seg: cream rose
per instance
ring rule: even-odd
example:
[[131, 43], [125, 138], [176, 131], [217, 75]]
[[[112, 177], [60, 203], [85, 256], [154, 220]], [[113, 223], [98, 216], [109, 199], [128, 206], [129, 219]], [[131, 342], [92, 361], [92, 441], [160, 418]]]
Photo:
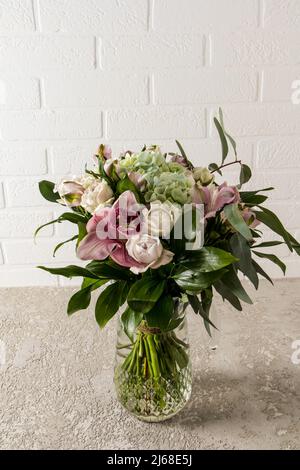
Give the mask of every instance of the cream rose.
[[136, 261], [142, 265], [138, 267], [131, 267], [130, 269], [133, 273], [137, 274], [145, 271], [150, 268], [156, 269], [171, 262], [173, 258], [174, 254], [168, 250], [164, 249], [158, 237], [154, 237], [144, 233], [132, 236], [126, 243], [126, 248], [129, 255]]
[[113, 200], [113, 192], [111, 188], [107, 182], [103, 179], [95, 179], [89, 184], [88, 184], [81, 199], [81, 206], [89, 212], [93, 214], [106, 205], [110, 204]]
[[148, 234], [155, 237], [168, 238], [176, 222], [182, 213], [182, 209], [178, 206], [168, 201], [164, 202], [156, 201], [151, 204], [146, 218], [145, 225]]

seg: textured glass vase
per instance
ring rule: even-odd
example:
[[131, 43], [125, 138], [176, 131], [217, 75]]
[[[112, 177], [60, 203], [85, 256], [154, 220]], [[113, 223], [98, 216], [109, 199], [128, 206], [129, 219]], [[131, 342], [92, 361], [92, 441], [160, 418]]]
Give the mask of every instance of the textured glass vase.
[[[119, 319], [118, 327], [115, 371], [114, 380], [118, 399], [125, 409], [141, 420], [151, 422], [157, 422], [165, 420], [175, 415], [185, 406], [191, 395], [192, 381], [191, 367], [187, 331], [187, 323], [185, 317], [176, 328], [162, 333], [158, 328], [151, 328], [143, 321], [137, 329], [131, 341], [126, 334]], [[182, 303], [176, 302], [176, 318], [184, 314], [184, 307]]]

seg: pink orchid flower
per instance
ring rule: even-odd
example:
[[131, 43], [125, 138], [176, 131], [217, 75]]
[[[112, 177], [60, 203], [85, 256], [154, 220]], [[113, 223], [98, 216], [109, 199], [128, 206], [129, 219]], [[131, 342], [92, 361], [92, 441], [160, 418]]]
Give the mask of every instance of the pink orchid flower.
[[248, 207], [245, 207], [242, 212], [242, 216], [244, 220], [249, 226], [250, 228], [255, 229], [260, 223], [260, 221], [256, 218], [256, 214]]
[[88, 222], [86, 227], [88, 233], [80, 243], [77, 250], [77, 254], [80, 259], [87, 260], [104, 260], [109, 256], [118, 264], [125, 267], [138, 267], [141, 265], [128, 254], [125, 244], [128, 238], [141, 230], [143, 218], [141, 207], [137, 202], [134, 195], [131, 191], [124, 191], [112, 207], [104, 207], [93, 216]]
[[225, 181], [221, 186], [212, 185], [205, 187], [201, 187], [200, 191], [201, 193], [201, 200], [205, 207], [205, 217], [206, 219], [214, 217], [218, 211], [222, 209], [225, 205], [240, 202], [240, 196], [238, 190], [235, 186], [228, 186]]

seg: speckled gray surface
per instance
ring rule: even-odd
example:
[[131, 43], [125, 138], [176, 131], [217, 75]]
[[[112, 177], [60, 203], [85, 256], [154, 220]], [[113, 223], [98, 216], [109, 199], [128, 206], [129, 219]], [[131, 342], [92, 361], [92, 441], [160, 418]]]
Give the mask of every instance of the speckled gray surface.
[[292, 363], [292, 342], [300, 338], [300, 280], [277, 281], [274, 289], [263, 281], [259, 292], [252, 293], [255, 305], [246, 307], [243, 313], [236, 312], [225, 304], [217, 303], [217, 319], [223, 333], [217, 338], [218, 348], [213, 352], [200, 320], [190, 312], [189, 317], [194, 321], [190, 331], [194, 372], [194, 383], [192, 399], [181, 413], [169, 421], [159, 424], [142, 423], [127, 414], [116, 401], [112, 380], [115, 337], [114, 321], [103, 331], [99, 330], [94, 320], [92, 308], [68, 318], [65, 312], [68, 297], [74, 288], [29, 288], [0, 290], [0, 449], [7, 449], [251, 449], [300, 449], [300, 366]]

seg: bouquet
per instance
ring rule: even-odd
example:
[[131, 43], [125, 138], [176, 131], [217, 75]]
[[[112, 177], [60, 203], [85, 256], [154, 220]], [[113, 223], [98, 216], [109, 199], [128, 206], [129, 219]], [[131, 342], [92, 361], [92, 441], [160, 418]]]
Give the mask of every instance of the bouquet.
[[[236, 143], [225, 128], [222, 111], [214, 121], [221, 142], [222, 158], [220, 164], [212, 163], [207, 167], [195, 167], [188, 158], [181, 144], [177, 141], [178, 153], [162, 153], [158, 146], [143, 147], [139, 152], [128, 151], [115, 158], [107, 145], [100, 145], [92, 169], [85, 169], [83, 176], [64, 179], [57, 184], [49, 181], [40, 181], [39, 186], [42, 196], [49, 201], [67, 207], [68, 211], [47, 224], [71, 222], [77, 230], [75, 236], [55, 247], [54, 254], [65, 243], [75, 242], [77, 257], [88, 262], [85, 267], [73, 265], [65, 267], [38, 267], [55, 275], [82, 278], [81, 288], [70, 299], [67, 309], [69, 316], [89, 306], [92, 292], [101, 288], [95, 307], [96, 321], [102, 329], [117, 312], [121, 311], [116, 373], [115, 378], [119, 399], [127, 409], [143, 419], [165, 418], [177, 412], [187, 400], [190, 392], [191, 377], [187, 342], [184, 329], [186, 308], [189, 304], [195, 313], [203, 319], [204, 325], [209, 334], [215, 326], [209, 316], [214, 294], [218, 294], [238, 310], [242, 310], [242, 302], [252, 303], [240, 280], [240, 274], [246, 276], [257, 289], [260, 275], [273, 282], [259, 264], [260, 259], [264, 258], [276, 264], [285, 273], [285, 265], [276, 255], [264, 252], [264, 248], [285, 243], [290, 250], [300, 254], [300, 245], [284, 227], [276, 215], [264, 206], [270, 187], [253, 191], [244, 191], [241, 187], [251, 179], [251, 169], [238, 158]], [[234, 187], [220, 181], [224, 167], [237, 164], [240, 168], [239, 182]], [[263, 224], [278, 235], [279, 241], [259, 241], [263, 234], [260, 229]], [[234, 160], [227, 161], [230, 146]]]

